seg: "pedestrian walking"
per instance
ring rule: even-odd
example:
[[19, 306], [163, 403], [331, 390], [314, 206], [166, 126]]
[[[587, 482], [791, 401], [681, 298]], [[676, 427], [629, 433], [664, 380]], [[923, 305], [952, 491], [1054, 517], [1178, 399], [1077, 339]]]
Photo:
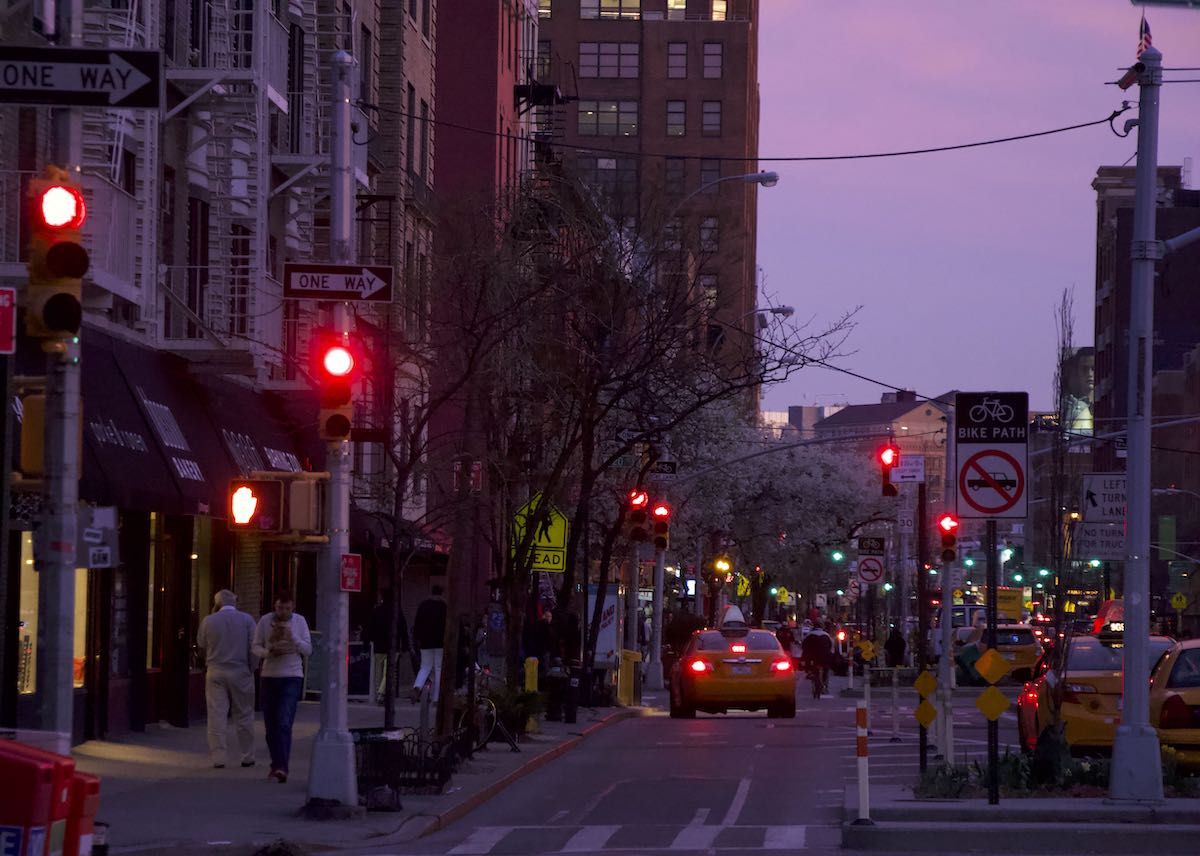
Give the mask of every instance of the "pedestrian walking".
[[201, 621], [197, 635], [197, 646], [203, 653], [206, 668], [205, 693], [207, 708], [207, 735], [213, 768], [225, 768], [227, 759], [227, 729], [231, 718], [237, 734], [242, 768], [255, 765], [253, 741], [255, 657], [252, 652], [255, 624], [251, 616], [236, 609], [236, 594], [223, 588], [214, 597], [214, 612]]
[[436, 700], [439, 696], [443, 659], [443, 651], [447, 613], [447, 606], [442, 597], [443, 590], [438, 584], [431, 587], [431, 595], [419, 604], [413, 626], [413, 643], [420, 653], [420, 668], [415, 679], [413, 691], [414, 701], [418, 700], [425, 683], [432, 676], [432, 698]]
[[884, 645], [887, 665], [892, 668], [905, 666], [905, 662], [906, 642], [898, 627], [893, 626], [891, 632]]
[[[368, 621], [365, 641], [373, 646], [374, 667], [379, 677], [375, 693], [376, 703], [384, 702], [387, 675], [390, 629], [392, 614], [391, 605], [381, 593]], [[407, 623], [402, 610], [399, 610], [396, 632], [396, 653], [408, 653], [410, 649]]]
[[255, 632], [253, 650], [255, 655], [263, 659], [261, 687], [261, 698], [266, 737], [271, 759], [271, 767], [268, 777], [281, 783], [287, 782], [292, 739], [292, 730], [303, 683], [303, 657], [312, 654], [311, 636], [306, 620], [294, 611], [294, 597], [285, 589], [276, 595], [273, 612], [264, 615], [259, 621]]

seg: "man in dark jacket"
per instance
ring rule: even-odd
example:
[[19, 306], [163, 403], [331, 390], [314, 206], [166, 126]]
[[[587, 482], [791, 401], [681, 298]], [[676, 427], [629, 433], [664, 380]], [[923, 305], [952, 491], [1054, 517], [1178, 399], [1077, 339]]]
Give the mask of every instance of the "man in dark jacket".
[[[381, 593], [369, 619], [366, 637], [364, 641], [373, 646], [374, 662], [376, 671], [379, 676], [376, 692], [376, 701], [381, 702], [384, 697], [387, 670], [392, 610], [390, 601]], [[396, 633], [396, 652], [408, 652], [410, 648], [409, 644], [407, 623], [403, 611], [399, 609]]]
[[443, 657], [443, 650], [447, 613], [447, 606], [442, 597], [442, 588], [438, 584], [431, 587], [431, 596], [423, 601], [418, 607], [413, 626], [413, 644], [420, 651], [421, 663], [414, 685], [414, 696], [419, 697], [425, 683], [433, 673], [432, 698], [436, 700], [439, 696]]
[[884, 647], [886, 655], [886, 661], [889, 668], [901, 667], [905, 665], [905, 659], [906, 643], [898, 627], [893, 626], [890, 634], [885, 643]]

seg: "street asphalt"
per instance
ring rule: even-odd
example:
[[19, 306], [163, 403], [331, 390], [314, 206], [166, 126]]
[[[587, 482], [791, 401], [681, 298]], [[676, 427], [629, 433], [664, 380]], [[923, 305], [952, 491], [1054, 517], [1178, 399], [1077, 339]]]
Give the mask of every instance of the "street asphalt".
[[[406, 844], [347, 851], [355, 854], [465, 856], [500, 854], [693, 854], [840, 853], [843, 790], [856, 784], [854, 701], [835, 696], [812, 700], [802, 679], [795, 720], [770, 720], [763, 714], [700, 715], [694, 720], [671, 720], [664, 711], [614, 724], [527, 777], [445, 829]], [[912, 784], [918, 767], [917, 731], [911, 713], [914, 699], [901, 698], [899, 742], [891, 743], [890, 698], [876, 698], [870, 743], [872, 784]], [[956, 757], [979, 758], [985, 754], [986, 722], [967, 698], [956, 700]], [[1016, 728], [1010, 712], [1002, 722], [1001, 742], [1015, 742]], [[664, 697], [646, 701], [662, 704]]]

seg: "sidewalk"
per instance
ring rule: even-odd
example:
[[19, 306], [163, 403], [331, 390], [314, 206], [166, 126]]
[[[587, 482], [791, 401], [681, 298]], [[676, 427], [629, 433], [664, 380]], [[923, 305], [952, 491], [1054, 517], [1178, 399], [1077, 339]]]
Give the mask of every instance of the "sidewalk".
[[858, 808], [857, 787], [845, 788], [842, 844], [845, 849], [917, 852], [994, 853], [1005, 850], [1033, 854], [1111, 853], [1116, 854], [1196, 854], [1200, 835], [1200, 799], [1169, 799], [1158, 805], [1116, 804], [1103, 798], [1071, 797], [1002, 798], [997, 806], [988, 805], [986, 799], [917, 800], [909, 786], [872, 786], [870, 796], [871, 825], [854, 824]]
[[[639, 709], [580, 709], [577, 724], [547, 722], [514, 753], [502, 742], [464, 763], [441, 795], [402, 795], [402, 812], [370, 813], [355, 821], [308, 821], [297, 816], [305, 801], [311, 745], [319, 724], [319, 702], [301, 702], [295, 726], [291, 775], [287, 785], [267, 781], [268, 765], [261, 717], [256, 719], [257, 766], [243, 769], [235, 763], [223, 769], [211, 768], [203, 722], [186, 729], [157, 725], [117, 741], [90, 741], [75, 748], [77, 768], [102, 777], [99, 819], [109, 824], [110, 853], [224, 854], [242, 856], [281, 838], [317, 851], [409, 840], [451, 822], [490, 798], [511, 782], [573, 747], [591, 730], [639, 713]], [[349, 727], [382, 725], [382, 708], [376, 705], [350, 704]], [[417, 725], [416, 705], [400, 704], [397, 725]]]

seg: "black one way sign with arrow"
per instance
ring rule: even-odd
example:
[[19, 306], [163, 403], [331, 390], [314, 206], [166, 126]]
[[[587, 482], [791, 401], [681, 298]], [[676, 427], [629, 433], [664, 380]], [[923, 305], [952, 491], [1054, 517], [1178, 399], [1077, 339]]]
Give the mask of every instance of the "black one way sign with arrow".
[[58, 48], [0, 47], [0, 102], [66, 106], [158, 109], [161, 102], [161, 55], [158, 51]]

